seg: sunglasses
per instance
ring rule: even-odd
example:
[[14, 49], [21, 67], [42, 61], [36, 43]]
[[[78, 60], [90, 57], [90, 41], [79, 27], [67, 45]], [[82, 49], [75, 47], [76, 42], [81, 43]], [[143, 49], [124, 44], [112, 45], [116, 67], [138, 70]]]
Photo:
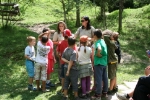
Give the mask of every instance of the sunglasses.
[[81, 22], [84, 22], [86, 20], [81, 20]]

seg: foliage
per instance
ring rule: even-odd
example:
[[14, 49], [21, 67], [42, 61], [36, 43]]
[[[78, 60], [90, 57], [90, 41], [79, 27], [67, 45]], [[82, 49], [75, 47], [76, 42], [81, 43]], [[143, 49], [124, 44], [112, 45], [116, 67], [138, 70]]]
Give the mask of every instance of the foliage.
[[[27, 91], [27, 75], [24, 63], [24, 48], [27, 46], [26, 37], [30, 35], [35, 36], [37, 39], [37, 34], [28, 30], [25, 28], [18, 27], [14, 26], [9, 26], [11, 27], [4, 28], [0, 28], [0, 36], [1, 34], [0, 43], [0, 77], [0, 96], [1, 100], [60, 100], [61, 96], [57, 95], [57, 93], [61, 88], [59, 84], [57, 84], [56, 88], [51, 88], [51, 92], [43, 93], [39, 91], [34, 92], [30, 91]], [[117, 74], [118, 76], [118, 84], [122, 84], [124, 80], [125, 81], [131, 81], [135, 79], [138, 79], [139, 76], [143, 75], [143, 71], [148, 61], [145, 52], [149, 47], [150, 43], [148, 37], [150, 37], [150, 28], [149, 30], [150, 24], [150, 5], [141, 8], [135, 9], [125, 9], [123, 13], [123, 34], [120, 35], [119, 39], [121, 44], [121, 48], [122, 52], [130, 53], [133, 57], [130, 63], [120, 64], [119, 63], [118, 70]], [[35, 2], [33, 7], [27, 8], [27, 13], [23, 16], [25, 20], [24, 19], [23, 23], [29, 24], [45, 22], [55, 22], [61, 19], [61, 16], [56, 17], [51, 15], [55, 14], [55, 12], [52, 12], [52, 8], [56, 8], [60, 9], [62, 8], [55, 5], [51, 5], [47, 3], [43, 3], [44, 0], [39, 0], [39, 2]], [[104, 29], [102, 26], [103, 23], [95, 19], [95, 14], [88, 13], [91, 11], [94, 12], [95, 10], [94, 8], [90, 7], [89, 6], [90, 10], [88, 9], [83, 9], [88, 7], [87, 6], [83, 4], [81, 12], [81, 16], [86, 14], [90, 16], [92, 25], [96, 28], [99, 28]], [[113, 31], [117, 31], [118, 27], [118, 10], [115, 11], [107, 15], [107, 28], [113, 30]], [[73, 33], [78, 29], [74, 27], [75, 20], [69, 20], [68, 25], [68, 27]], [[57, 70], [57, 66], [56, 64], [55, 69], [55, 70], [52, 76], [51, 77], [53, 82], [57, 83], [58, 81]], [[50, 26], [51, 30], [56, 28], [56, 24], [54, 24]], [[72, 93], [73, 92], [69, 91], [69, 95], [72, 99]], [[51, 11], [48, 13], [47, 11], [49, 11]], [[47, 10], [45, 10], [47, 7]], [[50, 8], [48, 7], [51, 6]]]

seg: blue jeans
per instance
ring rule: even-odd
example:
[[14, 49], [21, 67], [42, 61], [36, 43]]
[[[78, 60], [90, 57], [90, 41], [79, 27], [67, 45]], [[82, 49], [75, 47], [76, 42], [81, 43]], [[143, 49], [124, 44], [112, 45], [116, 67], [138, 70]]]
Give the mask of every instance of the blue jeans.
[[96, 92], [95, 90], [96, 94], [101, 94], [102, 92], [102, 81], [103, 83], [103, 92], [107, 92], [108, 90], [108, 82], [107, 71], [107, 67], [103, 65], [99, 65], [101, 64], [97, 65], [94, 65], [94, 70], [95, 80]]

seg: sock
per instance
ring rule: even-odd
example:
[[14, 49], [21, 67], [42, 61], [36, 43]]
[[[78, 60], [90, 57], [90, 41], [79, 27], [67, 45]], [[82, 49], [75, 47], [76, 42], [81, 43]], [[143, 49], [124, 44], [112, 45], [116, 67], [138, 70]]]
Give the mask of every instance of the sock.
[[50, 84], [50, 80], [46, 80], [47, 85], [49, 82]]

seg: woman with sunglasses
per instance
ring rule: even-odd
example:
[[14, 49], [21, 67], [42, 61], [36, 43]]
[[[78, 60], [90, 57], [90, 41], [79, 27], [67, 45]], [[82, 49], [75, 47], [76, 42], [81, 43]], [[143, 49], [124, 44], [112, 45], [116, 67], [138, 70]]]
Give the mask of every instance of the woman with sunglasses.
[[93, 38], [94, 33], [95, 29], [94, 27], [90, 25], [90, 21], [89, 17], [85, 16], [84, 15], [81, 19], [82, 26], [78, 28], [78, 29], [75, 34], [75, 38], [77, 38], [79, 36], [80, 37], [84, 35], [88, 36], [88, 37], [90, 41], [92, 37]]

